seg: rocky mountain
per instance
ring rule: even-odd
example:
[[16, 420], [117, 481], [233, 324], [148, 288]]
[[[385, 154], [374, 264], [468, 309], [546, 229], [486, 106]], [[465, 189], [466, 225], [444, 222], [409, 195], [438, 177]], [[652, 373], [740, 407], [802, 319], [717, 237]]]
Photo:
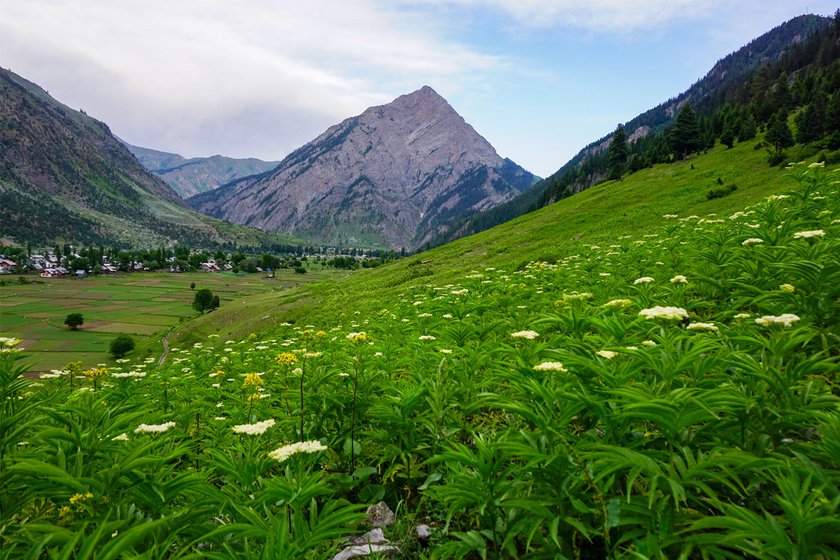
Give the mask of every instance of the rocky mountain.
[[237, 159], [218, 155], [206, 157], [185, 158], [179, 155], [136, 146], [121, 141], [147, 170], [161, 178], [177, 193], [184, 199], [194, 195], [212, 190], [237, 179], [266, 172], [277, 166], [279, 162], [264, 161], [256, 158]]
[[183, 201], [163, 180], [150, 174], [110, 131], [105, 124], [58, 102], [39, 86], [7, 70], [0, 68], [0, 232], [0, 241], [47, 243], [60, 240], [123, 246], [147, 246], [151, 243], [186, 242], [190, 244], [207, 246], [242, 239], [247, 243], [262, 242], [263, 232], [233, 231], [229, 225], [198, 214], [188, 208]]
[[315, 241], [345, 244], [362, 244], [414, 249], [446, 229], [452, 220], [466, 214], [489, 208], [512, 199], [538, 179], [511, 161], [500, 157], [492, 146], [482, 137], [432, 88], [426, 86], [385, 105], [373, 107], [330, 128], [312, 141], [290, 154], [271, 172], [233, 182], [218, 189], [192, 197], [187, 202], [198, 211], [233, 222], [272, 231], [281, 231]]

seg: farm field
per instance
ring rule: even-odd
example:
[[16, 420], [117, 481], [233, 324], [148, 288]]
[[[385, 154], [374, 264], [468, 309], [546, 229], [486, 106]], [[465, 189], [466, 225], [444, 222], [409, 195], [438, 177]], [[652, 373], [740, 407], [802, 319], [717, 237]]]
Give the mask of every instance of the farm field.
[[[21, 347], [31, 354], [34, 371], [47, 371], [61, 368], [70, 361], [81, 361], [84, 368], [107, 362], [109, 342], [118, 334], [128, 334], [135, 338], [139, 353], [150, 350], [169, 329], [184, 319], [199, 314], [191, 307], [194, 294], [189, 285], [195, 282], [196, 289], [208, 288], [220, 297], [222, 306], [254, 294], [280, 292], [324, 277], [330, 271], [316, 271], [305, 274], [296, 274], [292, 271], [278, 270], [275, 279], [267, 279], [261, 274], [239, 275], [228, 273], [213, 274], [200, 272], [178, 274], [164, 273], [133, 273], [84, 278], [35, 279], [39, 281], [26, 284], [10, 283], [0, 287], [0, 336], [22, 339]], [[68, 313], [81, 312], [85, 322], [77, 331], [71, 331], [63, 322]]]

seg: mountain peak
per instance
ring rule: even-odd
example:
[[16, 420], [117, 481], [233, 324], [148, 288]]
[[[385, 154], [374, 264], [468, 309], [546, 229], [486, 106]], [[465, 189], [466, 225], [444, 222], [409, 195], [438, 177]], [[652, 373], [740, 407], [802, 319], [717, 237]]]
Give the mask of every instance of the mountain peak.
[[373, 107], [330, 128], [314, 140], [293, 152], [268, 176], [233, 184], [188, 200], [192, 207], [214, 216], [272, 231], [282, 231], [325, 243], [378, 245], [393, 248], [418, 248], [447, 226], [449, 222], [465, 214], [492, 207], [511, 199], [533, 183], [534, 177], [523, 169], [502, 159], [488, 141], [481, 136], [431, 87], [424, 86], [385, 105]]

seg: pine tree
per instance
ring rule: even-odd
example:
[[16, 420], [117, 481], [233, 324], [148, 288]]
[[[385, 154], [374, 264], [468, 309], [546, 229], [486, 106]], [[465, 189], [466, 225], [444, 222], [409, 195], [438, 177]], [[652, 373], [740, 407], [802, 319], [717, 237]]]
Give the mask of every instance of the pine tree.
[[793, 135], [787, 123], [787, 113], [783, 110], [778, 110], [771, 118], [767, 125], [766, 141], [772, 145], [775, 149], [776, 156], [781, 155], [783, 149], [794, 144]]
[[757, 129], [756, 120], [751, 112], [747, 112], [746, 117], [742, 120], [737, 141], [743, 142], [755, 138]]
[[618, 125], [612, 137], [609, 148], [608, 157], [608, 178], [611, 180], [619, 180], [623, 173], [627, 162], [628, 152], [626, 138], [626, 134], [622, 125]]
[[682, 158], [689, 154], [697, 151], [701, 148], [702, 142], [696, 115], [689, 104], [686, 104], [679, 113], [676, 118], [674, 126], [671, 130], [669, 136], [669, 140], [670, 148], [677, 157]]
[[809, 104], [805, 109], [800, 112], [796, 119], [797, 129], [796, 140], [800, 143], [807, 143], [821, 138], [823, 134], [823, 124], [817, 108], [813, 104]]

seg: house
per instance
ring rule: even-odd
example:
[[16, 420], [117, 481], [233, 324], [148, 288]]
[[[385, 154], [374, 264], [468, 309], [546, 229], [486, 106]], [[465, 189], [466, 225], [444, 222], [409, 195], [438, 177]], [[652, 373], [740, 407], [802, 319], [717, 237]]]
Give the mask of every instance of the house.
[[223, 265], [224, 270], [227, 271], [231, 271], [233, 270], [233, 266], [231, 264], [227, 263]]
[[62, 274], [58, 269], [52, 268], [46, 268], [41, 272], [40, 276], [43, 278], [59, 278]]
[[210, 272], [218, 272], [221, 270], [219, 266], [213, 260], [209, 260], [209, 261], [201, 264], [202, 270]]
[[84, 278], [87, 276], [87, 272], [85, 270], [81, 269], [75, 271], [75, 274], [77, 278]]
[[2, 257], [0, 257], [0, 267], [2, 267], [6, 269], [12, 269], [16, 267], [17, 263], [9, 259]]
[[117, 267], [110, 264], [106, 264], [101, 268], [103, 268], [103, 272], [111, 274], [118, 272], [118, 268]]

